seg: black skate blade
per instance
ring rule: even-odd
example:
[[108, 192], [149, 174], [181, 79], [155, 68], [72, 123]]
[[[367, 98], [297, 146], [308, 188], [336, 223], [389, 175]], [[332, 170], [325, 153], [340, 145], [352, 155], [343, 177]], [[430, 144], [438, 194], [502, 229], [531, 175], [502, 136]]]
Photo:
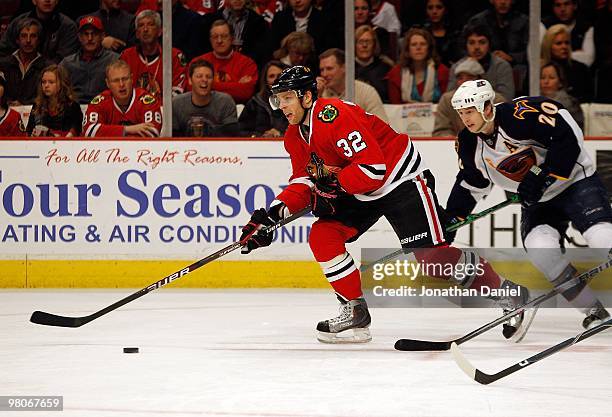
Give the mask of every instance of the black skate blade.
[[399, 351], [446, 351], [450, 349], [452, 342], [442, 342], [428, 341], [409, 339], [400, 339], [395, 342], [394, 348]]

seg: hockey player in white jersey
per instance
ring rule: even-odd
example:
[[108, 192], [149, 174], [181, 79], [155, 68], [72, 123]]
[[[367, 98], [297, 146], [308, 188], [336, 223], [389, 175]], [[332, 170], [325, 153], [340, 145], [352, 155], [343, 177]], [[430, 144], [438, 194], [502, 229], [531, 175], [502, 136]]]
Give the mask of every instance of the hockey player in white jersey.
[[[570, 222], [581, 233], [590, 247], [605, 249], [606, 255], [612, 246], [612, 213], [607, 192], [584, 146], [583, 133], [569, 113], [561, 104], [545, 97], [519, 97], [510, 102], [493, 105], [495, 92], [487, 80], [467, 81], [459, 87], [452, 98], [452, 104], [466, 127], [458, 135], [457, 148], [460, 164], [460, 169], [447, 204], [448, 215], [460, 219], [468, 215], [474, 208], [478, 200], [487, 194], [494, 185], [519, 194], [522, 202], [521, 223], [521, 236], [530, 260], [554, 285], [576, 276], [576, 270], [562, 255], [561, 242]], [[578, 285], [562, 294], [572, 305], [587, 314], [582, 324], [586, 328], [591, 328], [611, 316], [587, 285]]]

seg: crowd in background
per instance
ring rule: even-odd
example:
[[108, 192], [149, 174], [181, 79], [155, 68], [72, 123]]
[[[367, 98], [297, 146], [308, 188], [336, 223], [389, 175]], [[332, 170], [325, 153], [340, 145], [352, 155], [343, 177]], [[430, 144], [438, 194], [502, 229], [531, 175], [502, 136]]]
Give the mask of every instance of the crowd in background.
[[[221, 136], [280, 137], [288, 125], [281, 112], [273, 112], [268, 102], [269, 87], [284, 68], [294, 65], [308, 65], [317, 75], [319, 97], [345, 97], [344, 4], [343, 0], [172, 0], [172, 97], [162, 97], [162, 0], [3, 0], [0, 9], [0, 136], [158, 136], [161, 128], [161, 106], [166, 99], [173, 99], [173, 136]], [[528, 0], [355, 0], [355, 103], [387, 121], [383, 104], [430, 102], [439, 104], [433, 135], [455, 135], [462, 125], [449, 102], [455, 89], [467, 80], [486, 78], [492, 83], [499, 103], [527, 93], [529, 65], [540, 67], [540, 93], [559, 101], [583, 124], [580, 102], [612, 103], [612, 0], [543, 0], [540, 32], [541, 58], [538, 62], [528, 62], [529, 25]], [[28, 123], [22, 123], [12, 106], [32, 105]], [[244, 110], [237, 116], [236, 104], [244, 104]], [[85, 115], [80, 109], [87, 104]]]

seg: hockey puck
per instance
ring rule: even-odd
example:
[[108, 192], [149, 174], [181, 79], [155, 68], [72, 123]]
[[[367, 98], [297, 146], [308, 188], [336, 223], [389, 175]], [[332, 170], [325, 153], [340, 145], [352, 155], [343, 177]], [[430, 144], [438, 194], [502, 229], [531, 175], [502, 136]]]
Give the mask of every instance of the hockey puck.
[[139, 348], [137, 347], [124, 347], [123, 350], [124, 353], [139, 353]]

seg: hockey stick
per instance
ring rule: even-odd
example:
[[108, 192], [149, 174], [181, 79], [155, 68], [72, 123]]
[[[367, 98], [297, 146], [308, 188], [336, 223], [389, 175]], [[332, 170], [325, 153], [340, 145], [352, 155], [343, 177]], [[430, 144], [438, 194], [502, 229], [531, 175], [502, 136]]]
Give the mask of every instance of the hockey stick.
[[[477, 213], [470, 214], [463, 220], [457, 223], [455, 223], [446, 227], [446, 231], [451, 232], [470, 224], [477, 220], [511, 204], [520, 202], [520, 198], [517, 194], [513, 194], [510, 198], [489, 208]], [[414, 249], [402, 248], [373, 262], [360, 266], [360, 272], [364, 272], [372, 268], [375, 264], [384, 263], [399, 256], [399, 255], [411, 253]]]
[[471, 378], [481, 384], [487, 385], [527, 367], [539, 361], [579, 342], [605, 330], [612, 327], [612, 318], [602, 323], [575, 336], [567, 339], [555, 345], [524, 360], [493, 374], [487, 374], [474, 367], [466, 358], [459, 348], [457, 344], [453, 342], [450, 349], [454, 359], [461, 369]]
[[445, 351], [451, 349], [452, 344], [459, 345], [480, 335], [528, 309], [539, 305], [560, 293], [581, 283], [587, 283], [594, 276], [600, 272], [612, 266], [612, 258], [609, 258], [607, 261], [581, 274], [577, 277], [567, 280], [547, 293], [541, 295], [522, 305], [502, 316], [457, 339], [449, 341], [427, 341], [411, 339], [399, 339], [395, 344], [395, 349], [402, 351]]
[[[203, 258], [180, 270], [171, 274], [148, 286], [88, 316], [76, 317], [69, 317], [56, 315], [40, 311], [35, 311], [29, 320], [33, 323], [50, 326], [67, 327], [79, 327], [92, 321], [120, 307], [168, 284], [225, 255], [242, 247], [241, 241], [237, 241], [204, 258]], [[264, 230], [271, 232], [296, 219], [310, 212], [311, 207], [309, 206], [295, 213], [273, 225], [266, 228]]]

